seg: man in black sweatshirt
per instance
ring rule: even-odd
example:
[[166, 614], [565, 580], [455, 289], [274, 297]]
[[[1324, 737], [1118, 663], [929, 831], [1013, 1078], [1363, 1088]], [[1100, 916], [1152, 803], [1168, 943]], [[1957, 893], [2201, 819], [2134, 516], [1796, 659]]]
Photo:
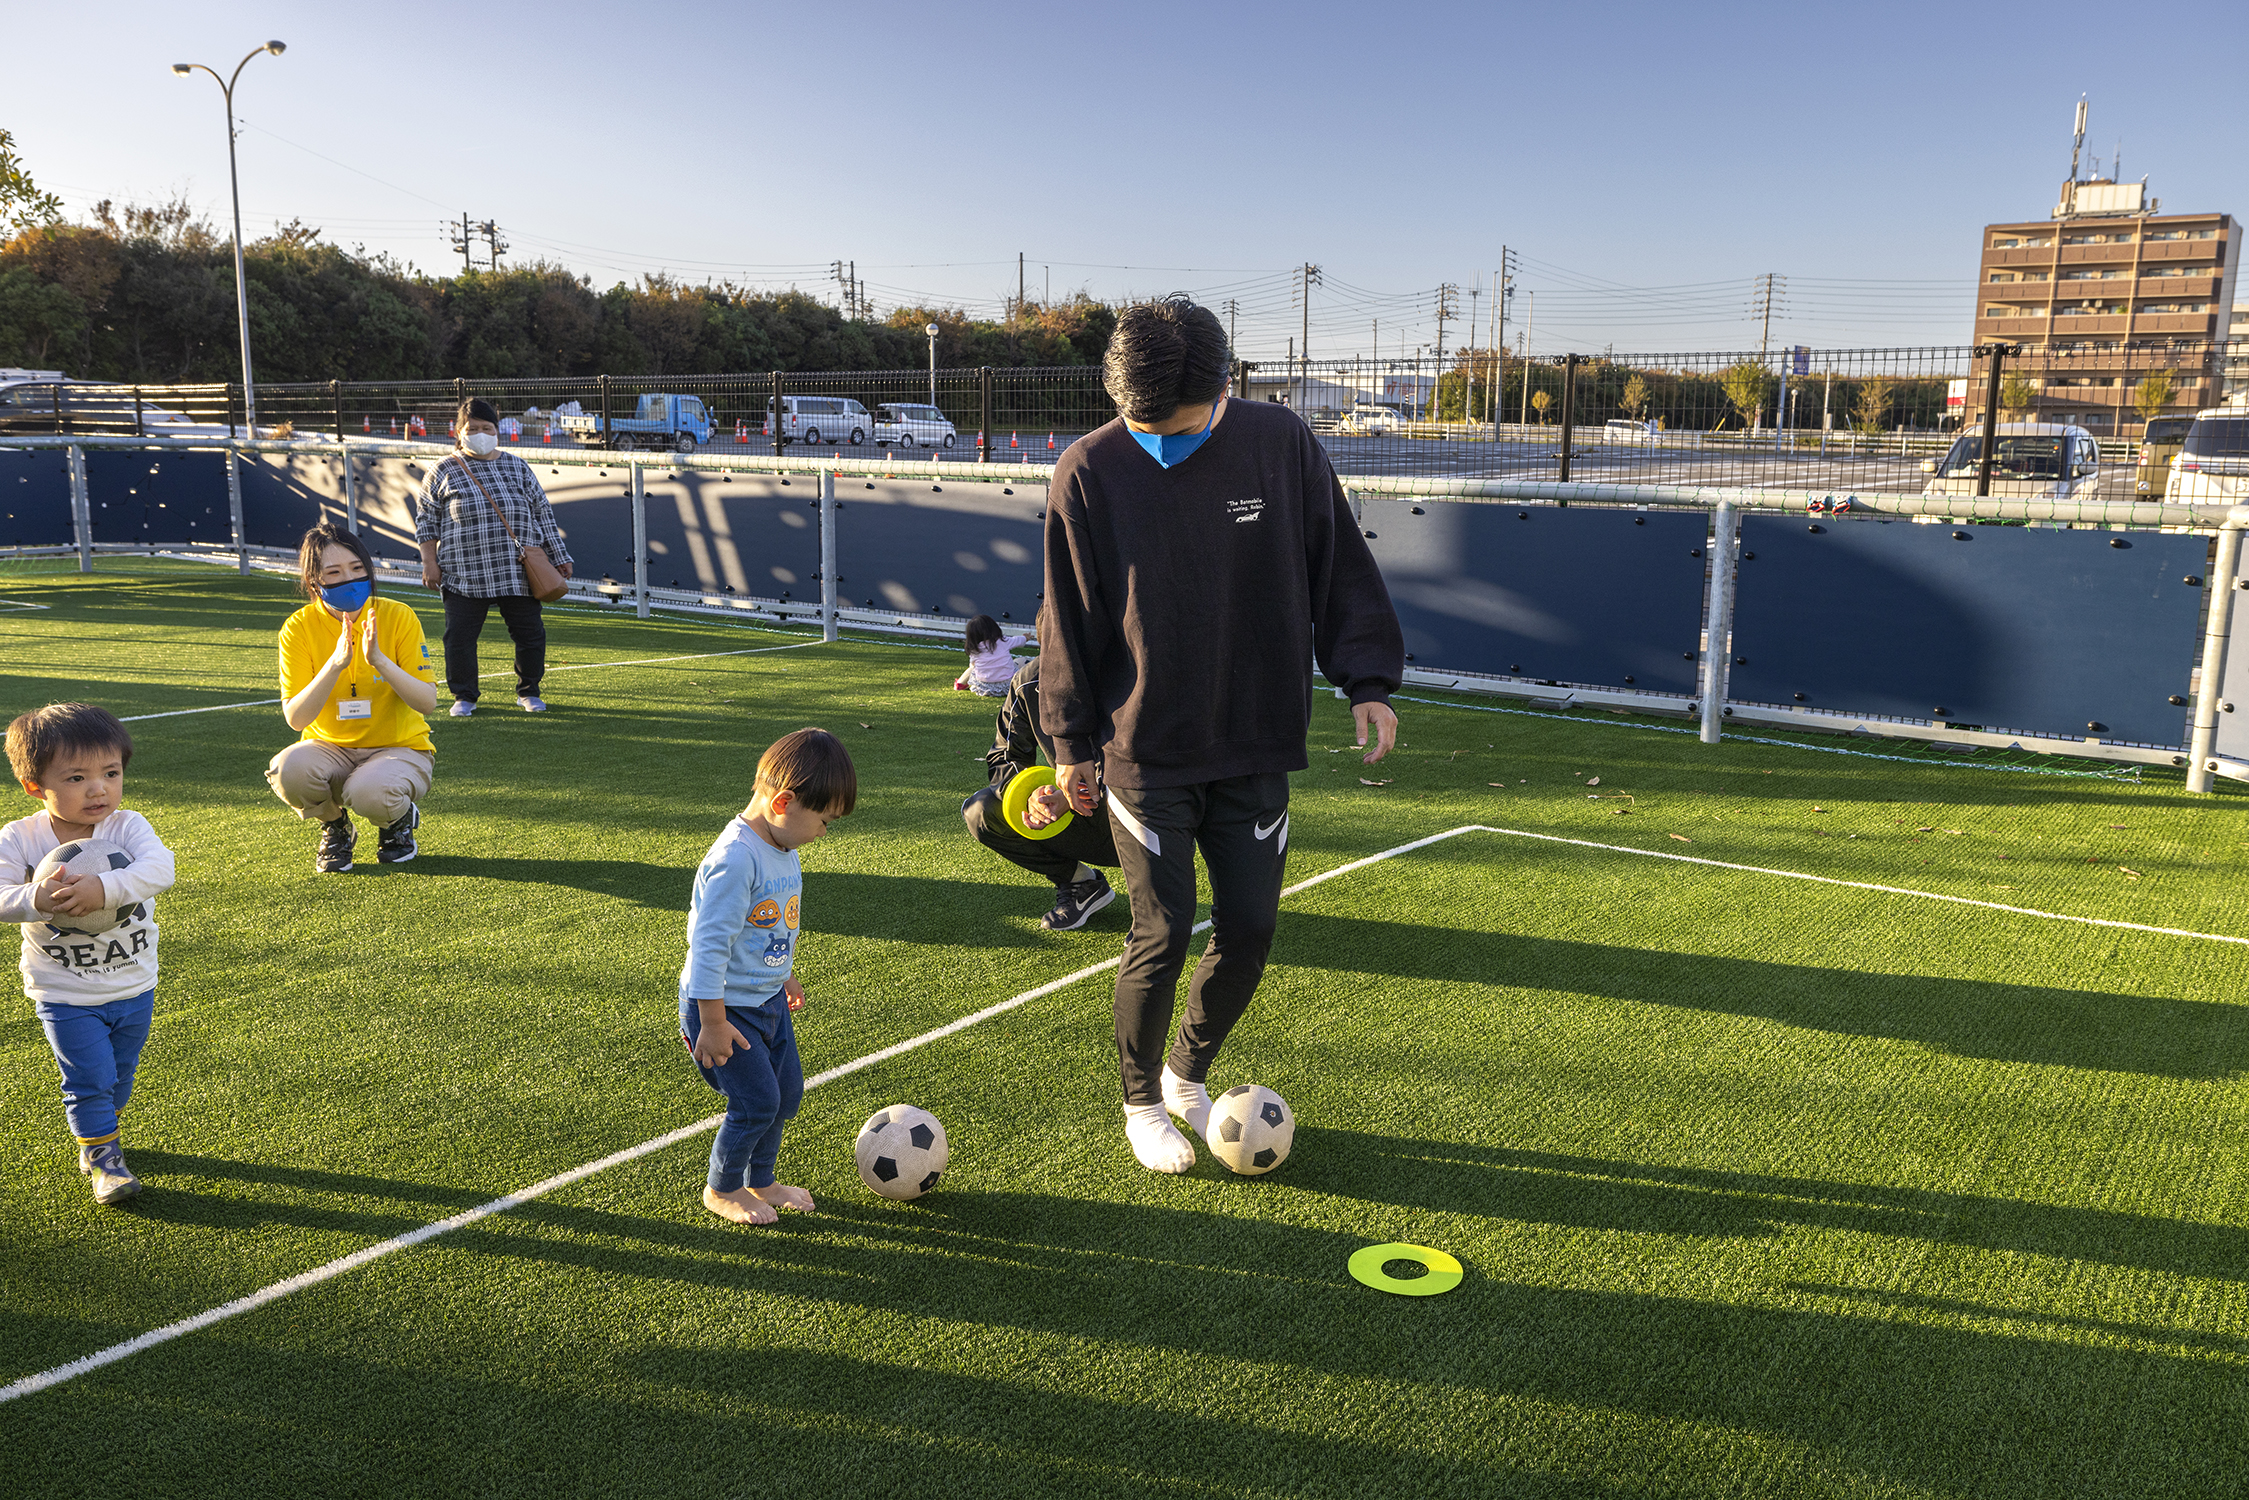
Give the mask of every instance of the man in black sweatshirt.
[[[1211, 312], [1179, 297], [1126, 309], [1109, 344], [1103, 379], [1122, 416], [1072, 445], [1057, 464], [1049, 495], [1041, 650], [1041, 725], [1052, 739], [1061, 792], [1084, 815], [1105, 795], [1133, 915], [1114, 1003], [1128, 1138], [1139, 1161], [1154, 1171], [1185, 1172], [1195, 1154], [1168, 1114], [1204, 1131], [1210, 1108], [1206, 1072], [1260, 981], [1276, 926], [1288, 832], [1288, 773], [1304, 769], [1314, 664], [1349, 697], [1370, 765], [1393, 746], [1397, 722], [1386, 700], [1403, 678], [1402, 632], [1376, 565], [1326, 455], [1301, 419], [1286, 407], [1225, 398], [1230, 354], [1222, 326]], [[1170, 1037], [1176, 990], [1195, 919], [1195, 849], [1202, 850], [1212, 889], [1212, 938], [1191, 982], [1186, 1019]]]

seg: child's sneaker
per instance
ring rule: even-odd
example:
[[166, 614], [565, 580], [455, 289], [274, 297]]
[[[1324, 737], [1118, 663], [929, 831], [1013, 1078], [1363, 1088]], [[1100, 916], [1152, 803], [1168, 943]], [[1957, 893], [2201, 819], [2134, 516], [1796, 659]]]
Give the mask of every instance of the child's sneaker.
[[379, 831], [378, 850], [378, 862], [384, 864], [396, 864], [412, 860], [418, 852], [414, 832], [419, 822], [418, 806], [410, 803], [407, 812], [395, 822]]
[[143, 1186], [126, 1165], [119, 1143], [114, 1140], [81, 1149], [82, 1170], [89, 1176], [95, 1201], [106, 1205], [117, 1203], [140, 1192]]
[[353, 855], [356, 843], [356, 831], [350, 816], [347, 812], [334, 821], [323, 823], [321, 841], [316, 858], [315, 868], [317, 873], [344, 873], [354, 869]]
[[1051, 931], [1075, 930], [1115, 900], [1115, 892], [1100, 871], [1095, 871], [1091, 879], [1058, 888], [1057, 905], [1040, 920], [1043, 927]]

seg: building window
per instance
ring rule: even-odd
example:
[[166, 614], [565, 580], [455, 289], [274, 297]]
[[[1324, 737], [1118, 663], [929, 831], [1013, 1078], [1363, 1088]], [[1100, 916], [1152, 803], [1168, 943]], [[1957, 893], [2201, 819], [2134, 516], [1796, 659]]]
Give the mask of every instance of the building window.
[[1995, 272], [1990, 273], [1989, 280], [1995, 283], [2010, 283], [2018, 280], [2017, 274], [2013, 272]]

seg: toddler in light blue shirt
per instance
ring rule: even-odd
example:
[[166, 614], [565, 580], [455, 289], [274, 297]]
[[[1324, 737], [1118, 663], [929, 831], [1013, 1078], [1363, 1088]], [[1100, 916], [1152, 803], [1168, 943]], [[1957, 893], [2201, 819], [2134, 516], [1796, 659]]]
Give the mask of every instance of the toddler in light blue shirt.
[[681, 1036], [706, 1080], [728, 1103], [712, 1149], [703, 1201], [708, 1210], [734, 1222], [769, 1225], [784, 1207], [811, 1213], [815, 1204], [806, 1189], [775, 1181], [775, 1165], [785, 1122], [796, 1113], [804, 1087], [791, 1018], [807, 998], [791, 972], [800, 925], [802, 879], [798, 851], [856, 806], [856, 771], [841, 741], [825, 731], [808, 727], [782, 737], [760, 757], [752, 801], [718, 838], [697, 869], [688, 919], [688, 949], [678, 988]]

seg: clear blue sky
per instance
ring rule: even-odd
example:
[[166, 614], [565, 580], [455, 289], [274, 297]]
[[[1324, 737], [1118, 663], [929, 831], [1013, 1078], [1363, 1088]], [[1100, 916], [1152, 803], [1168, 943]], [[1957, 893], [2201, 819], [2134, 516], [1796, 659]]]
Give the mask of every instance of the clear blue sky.
[[90, 10], [9, 0], [1, 117], [31, 172], [70, 207], [186, 196], [224, 227], [227, 179], [221, 99], [208, 77], [173, 78], [174, 60], [231, 66], [269, 36], [290, 46], [247, 67], [237, 100], [246, 234], [295, 218], [433, 272], [454, 264], [441, 219], [497, 219], [517, 261], [551, 259], [606, 285], [653, 272], [836, 294], [827, 263], [854, 256], [878, 310], [925, 300], [995, 312], [1025, 252], [1032, 290], [1118, 296], [1180, 289], [1239, 302], [1244, 352], [1276, 354], [1299, 328], [1289, 269], [1313, 261], [1312, 354], [1344, 354], [1428, 343], [1435, 286], [1488, 289], [1504, 243], [1522, 256], [1509, 343], [1536, 295], [1535, 351], [1752, 347], [1751, 278], [1770, 270], [1789, 278], [1773, 339], [1825, 348], [1967, 341], [1980, 224], [2048, 213], [2068, 166], [2072, 109], [2091, 95], [2090, 151], [2143, 175], [2168, 210], [2249, 213], [2249, 156], [2240, 119], [2249, 4], [2174, 0], [2144, 23], [2129, 5], [1342, 5], [723, 4], [365, 5], [115, 3]]

